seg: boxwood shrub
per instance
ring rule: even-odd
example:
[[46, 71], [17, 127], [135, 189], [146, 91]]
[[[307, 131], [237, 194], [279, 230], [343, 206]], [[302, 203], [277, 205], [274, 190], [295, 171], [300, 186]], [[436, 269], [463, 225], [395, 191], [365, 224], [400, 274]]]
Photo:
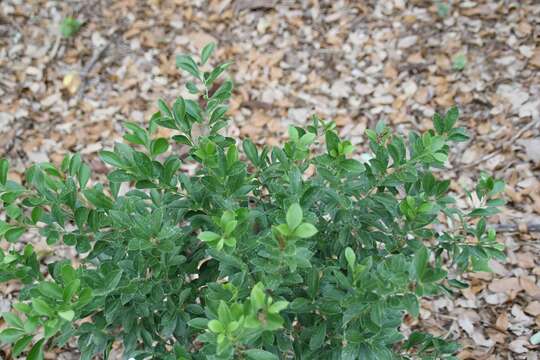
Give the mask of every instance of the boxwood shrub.
[[[0, 282], [19, 280], [23, 285], [11, 312], [2, 314], [5, 324], [0, 339], [14, 358], [43, 359], [45, 349], [64, 346], [70, 338], [77, 338], [81, 359], [108, 358], [114, 344], [121, 344], [125, 359], [363, 359], [453, 359], [458, 346], [454, 342], [401, 326], [406, 318], [419, 316], [419, 299], [439, 295], [447, 296], [468, 285], [459, 278], [465, 270], [489, 270], [487, 260], [504, 254], [486, 220], [504, 202], [496, 197], [505, 185], [481, 173], [476, 188], [465, 194], [473, 205], [465, 210], [457, 206], [444, 172], [451, 144], [469, 139], [465, 130], [457, 126], [458, 109], [433, 116], [433, 129], [403, 137], [381, 123], [365, 133], [370, 152], [359, 156], [351, 142], [338, 136], [334, 123], [313, 116], [306, 127], [290, 126], [282, 147], [257, 146], [250, 140], [224, 136], [232, 81], [220, 79], [231, 63], [222, 63], [213, 68], [207, 63], [215, 47], [209, 44], [196, 59], [187, 55], [177, 56], [177, 65], [193, 78], [185, 86], [193, 96], [177, 98], [171, 105], [161, 100], [146, 127], [126, 121], [124, 140], [98, 155], [110, 168], [106, 181], [99, 183], [79, 154], [67, 154], [59, 167], [47, 162], [29, 166], [21, 184], [8, 179], [8, 160], [0, 160], [1, 237], [10, 244], [0, 255]], [[57, 245], [72, 247], [79, 256], [42, 264], [42, 256], [23, 234], [39, 233], [53, 252]], [[172, 128], [170, 138], [157, 136], [159, 127]]]

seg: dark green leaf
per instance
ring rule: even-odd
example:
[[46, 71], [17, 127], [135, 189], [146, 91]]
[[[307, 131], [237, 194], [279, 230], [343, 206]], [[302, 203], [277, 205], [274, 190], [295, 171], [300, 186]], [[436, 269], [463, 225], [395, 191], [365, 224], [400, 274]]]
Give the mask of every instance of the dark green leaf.
[[428, 252], [427, 248], [423, 246], [421, 246], [419, 250], [415, 253], [414, 258], [414, 266], [417, 280], [421, 280], [428, 268], [429, 253]]
[[25, 336], [17, 341], [13, 346], [12, 349], [12, 356], [17, 357], [22, 353], [31, 342], [33, 338], [32, 334], [27, 336]]
[[154, 157], [163, 153], [167, 151], [169, 147], [169, 144], [166, 138], [159, 138], [152, 141], [151, 144], [150, 148], [152, 156]]
[[9, 163], [7, 159], [0, 159], [0, 183], [1, 185], [5, 185], [7, 180], [7, 175], [9, 167]]
[[16, 227], [10, 229], [6, 231], [4, 235], [7, 241], [13, 243], [14, 243], [25, 233], [26, 229], [23, 227]]
[[89, 166], [83, 163], [82, 163], [80, 167], [79, 166], [78, 176], [79, 184], [81, 189], [85, 188], [90, 178], [91, 174], [91, 170]]
[[445, 123], [445, 129], [446, 131], [450, 131], [454, 126], [458, 119], [459, 115], [459, 109], [455, 106], [451, 108], [450, 108], [446, 114], [444, 119]]
[[99, 154], [100, 159], [106, 163], [115, 167], [122, 168], [124, 164], [123, 163], [121, 159], [116, 153], [109, 151], [100, 151]]
[[36, 298], [32, 299], [32, 307], [37, 314], [44, 316], [52, 317], [54, 316], [54, 312], [50, 305], [49, 305], [47, 301], [41, 298]]
[[28, 360], [43, 360], [44, 356], [43, 351], [43, 347], [45, 340], [46, 339], [41, 339], [35, 344], [34, 345], [28, 354], [27, 359]]
[[267, 351], [258, 349], [249, 349], [251, 350], [247, 350], [243, 353], [245, 353], [249, 359], [256, 360], [279, 360], [279, 357]]

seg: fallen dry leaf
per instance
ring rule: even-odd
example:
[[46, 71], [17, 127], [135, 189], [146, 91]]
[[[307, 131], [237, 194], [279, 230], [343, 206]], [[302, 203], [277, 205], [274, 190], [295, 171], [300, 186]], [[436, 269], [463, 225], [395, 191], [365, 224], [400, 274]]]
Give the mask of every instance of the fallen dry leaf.
[[540, 300], [540, 287], [538, 287], [534, 281], [529, 278], [524, 277], [520, 277], [519, 281], [521, 286], [525, 291], [525, 292], [533, 298], [537, 300]]
[[519, 354], [523, 354], [528, 352], [529, 351], [527, 347], [526, 346], [530, 343], [526, 340], [522, 339], [518, 339], [513, 341], [509, 343], [509, 349], [513, 352]]
[[521, 291], [522, 287], [520, 283], [519, 278], [513, 277], [512, 278], [498, 279], [493, 280], [488, 286], [489, 290], [498, 293], [506, 293], [514, 291]]

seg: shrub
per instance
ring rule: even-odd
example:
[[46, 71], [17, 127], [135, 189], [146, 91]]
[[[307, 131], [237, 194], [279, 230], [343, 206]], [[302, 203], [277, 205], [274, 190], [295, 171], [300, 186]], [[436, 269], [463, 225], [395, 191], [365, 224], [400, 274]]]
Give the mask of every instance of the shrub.
[[[98, 154], [111, 168], [105, 184], [90, 181], [91, 170], [78, 153], [66, 156], [59, 168], [49, 163], [34, 164], [26, 171], [24, 185], [7, 180], [8, 161], [0, 162], [0, 195], [6, 219], [0, 222], [0, 233], [11, 245], [10, 251], [0, 253], [0, 281], [19, 280], [24, 284], [13, 312], [2, 315], [9, 326], [0, 333], [1, 342], [11, 344], [13, 357], [28, 350], [27, 359], [41, 359], [46, 346], [62, 346], [72, 337], [77, 337], [82, 360], [101, 354], [107, 358], [115, 341], [122, 342], [125, 359], [358, 359], [453, 358], [457, 345], [426, 333], [403, 334], [399, 329], [406, 316], [418, 317], [420, 297], [451, 293], [466, 286], [457, 276], [468, 269], [487, 271], [487, 259], [504, 256], [492, 229], [487, 230], [485, 217], [495, 213], [502, 200], [492, 198], [504, 188], [502, 183], [484, 175], [471, 195], [478, 207], [461, 211], [448, 191], [450, 181], [437, 178], [430, 169], [444, 169], [451, 142], [467, 140], [465, 129], [455, 127], [459, 111], [454, 107], [443, 116], [434, 114], [434, 130], [404, 138], [382, 124], [366, 132], [372, 154], [363, 163], [353, 157], [354, 145], [337, 136], [334, 123], [314, 117], [307, 128], [291, 126], [284, 147], [259, 148], [249, 139], [242, 140], [240, 152], [237, 139], [220, 135], [219, 130], [225, 127], [232, 84], [228, 79], [216, 87], [216, 81], [230, 64], [225, 62], [209, 71], [201, 71], [213, 51], [212, 44], [203, 49], [199, 64], [189, 56], [178, 56], [177, 65], [197, 79], [186, 86], [199, 100], [178, 98], [171, 107], [161, 100], [146, 129], [128, 121], [123, 143], [115, 144], [114, 149]], [[38, 231], [50, 247], [63, 243], [79, 252], [78, 262], [68, 259], [52, 262], [41, 268], [39, 256], [31, 245], [19, 240], [26, 231]], [[171, 139], [156, 136], [159, 126], [175, 130]], [[197, 164], [195, 173], [184, 172], [183, 164]], [[180, 145], [190, 150], [184, 158], [175, 151]], [[192, 127], [203, 128], [203, 135], [195, 136]], [[324, 142], [327, 149], [315, 146]]]

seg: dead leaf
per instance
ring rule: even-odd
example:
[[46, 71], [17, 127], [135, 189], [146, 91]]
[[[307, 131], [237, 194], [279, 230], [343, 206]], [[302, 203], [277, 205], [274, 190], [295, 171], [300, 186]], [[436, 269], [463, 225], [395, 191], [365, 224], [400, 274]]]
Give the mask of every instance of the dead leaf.
[[526, 346], [530, 343], [526, 340], [522, 339], [518, 339], [511, 342], [510, 342], [509, 346], [508, 346], [511, 351], [518, 354], [523, 354], [528, 352], [529, 351]]
[[78, 72], [70, 72], [64, 76], [63, 83], [64, 87], [68, 90], [68, 92], [72, 95], [76, 94], [80, 86], [81, 82], [81, 78]]
[[518, 278], [516, 277], [511, 277], [513, 278], [496, 279], [491, 282], [488, 287], [490, 291], [498, 293], [506, 293], [514, 291], [521, 291], [522, 287]]
[[521, 286], [525, 291], [526, 293], [532, 297], [537, 300], [540, 300], [540, 289], [534, 281], [529, 278], [524, 277], [520, 277], [519, 281]]
[[496, 328], [501, 331], [506, 331], [509, 325], [508, 316], [506, 312], [502, 312], [497, 318], [495, 325]]
[[535, 51], [533, 56], [531, 57], [529, 62], [533, 67], [540, 68], [540, 48], [537, 48]]
[[538, 301], [531, 301], [524, 310], [527, 313], [533, 316], [537, 316], [540, 315], [540, 302]]
[[524, 146], [528, 159], [532, 161], [534, 163], [539, 164], [540, 162], [540, 138], [536, 138], [532, 139], [522, 139], [518, 140], [518, 143], [523, 146]]

